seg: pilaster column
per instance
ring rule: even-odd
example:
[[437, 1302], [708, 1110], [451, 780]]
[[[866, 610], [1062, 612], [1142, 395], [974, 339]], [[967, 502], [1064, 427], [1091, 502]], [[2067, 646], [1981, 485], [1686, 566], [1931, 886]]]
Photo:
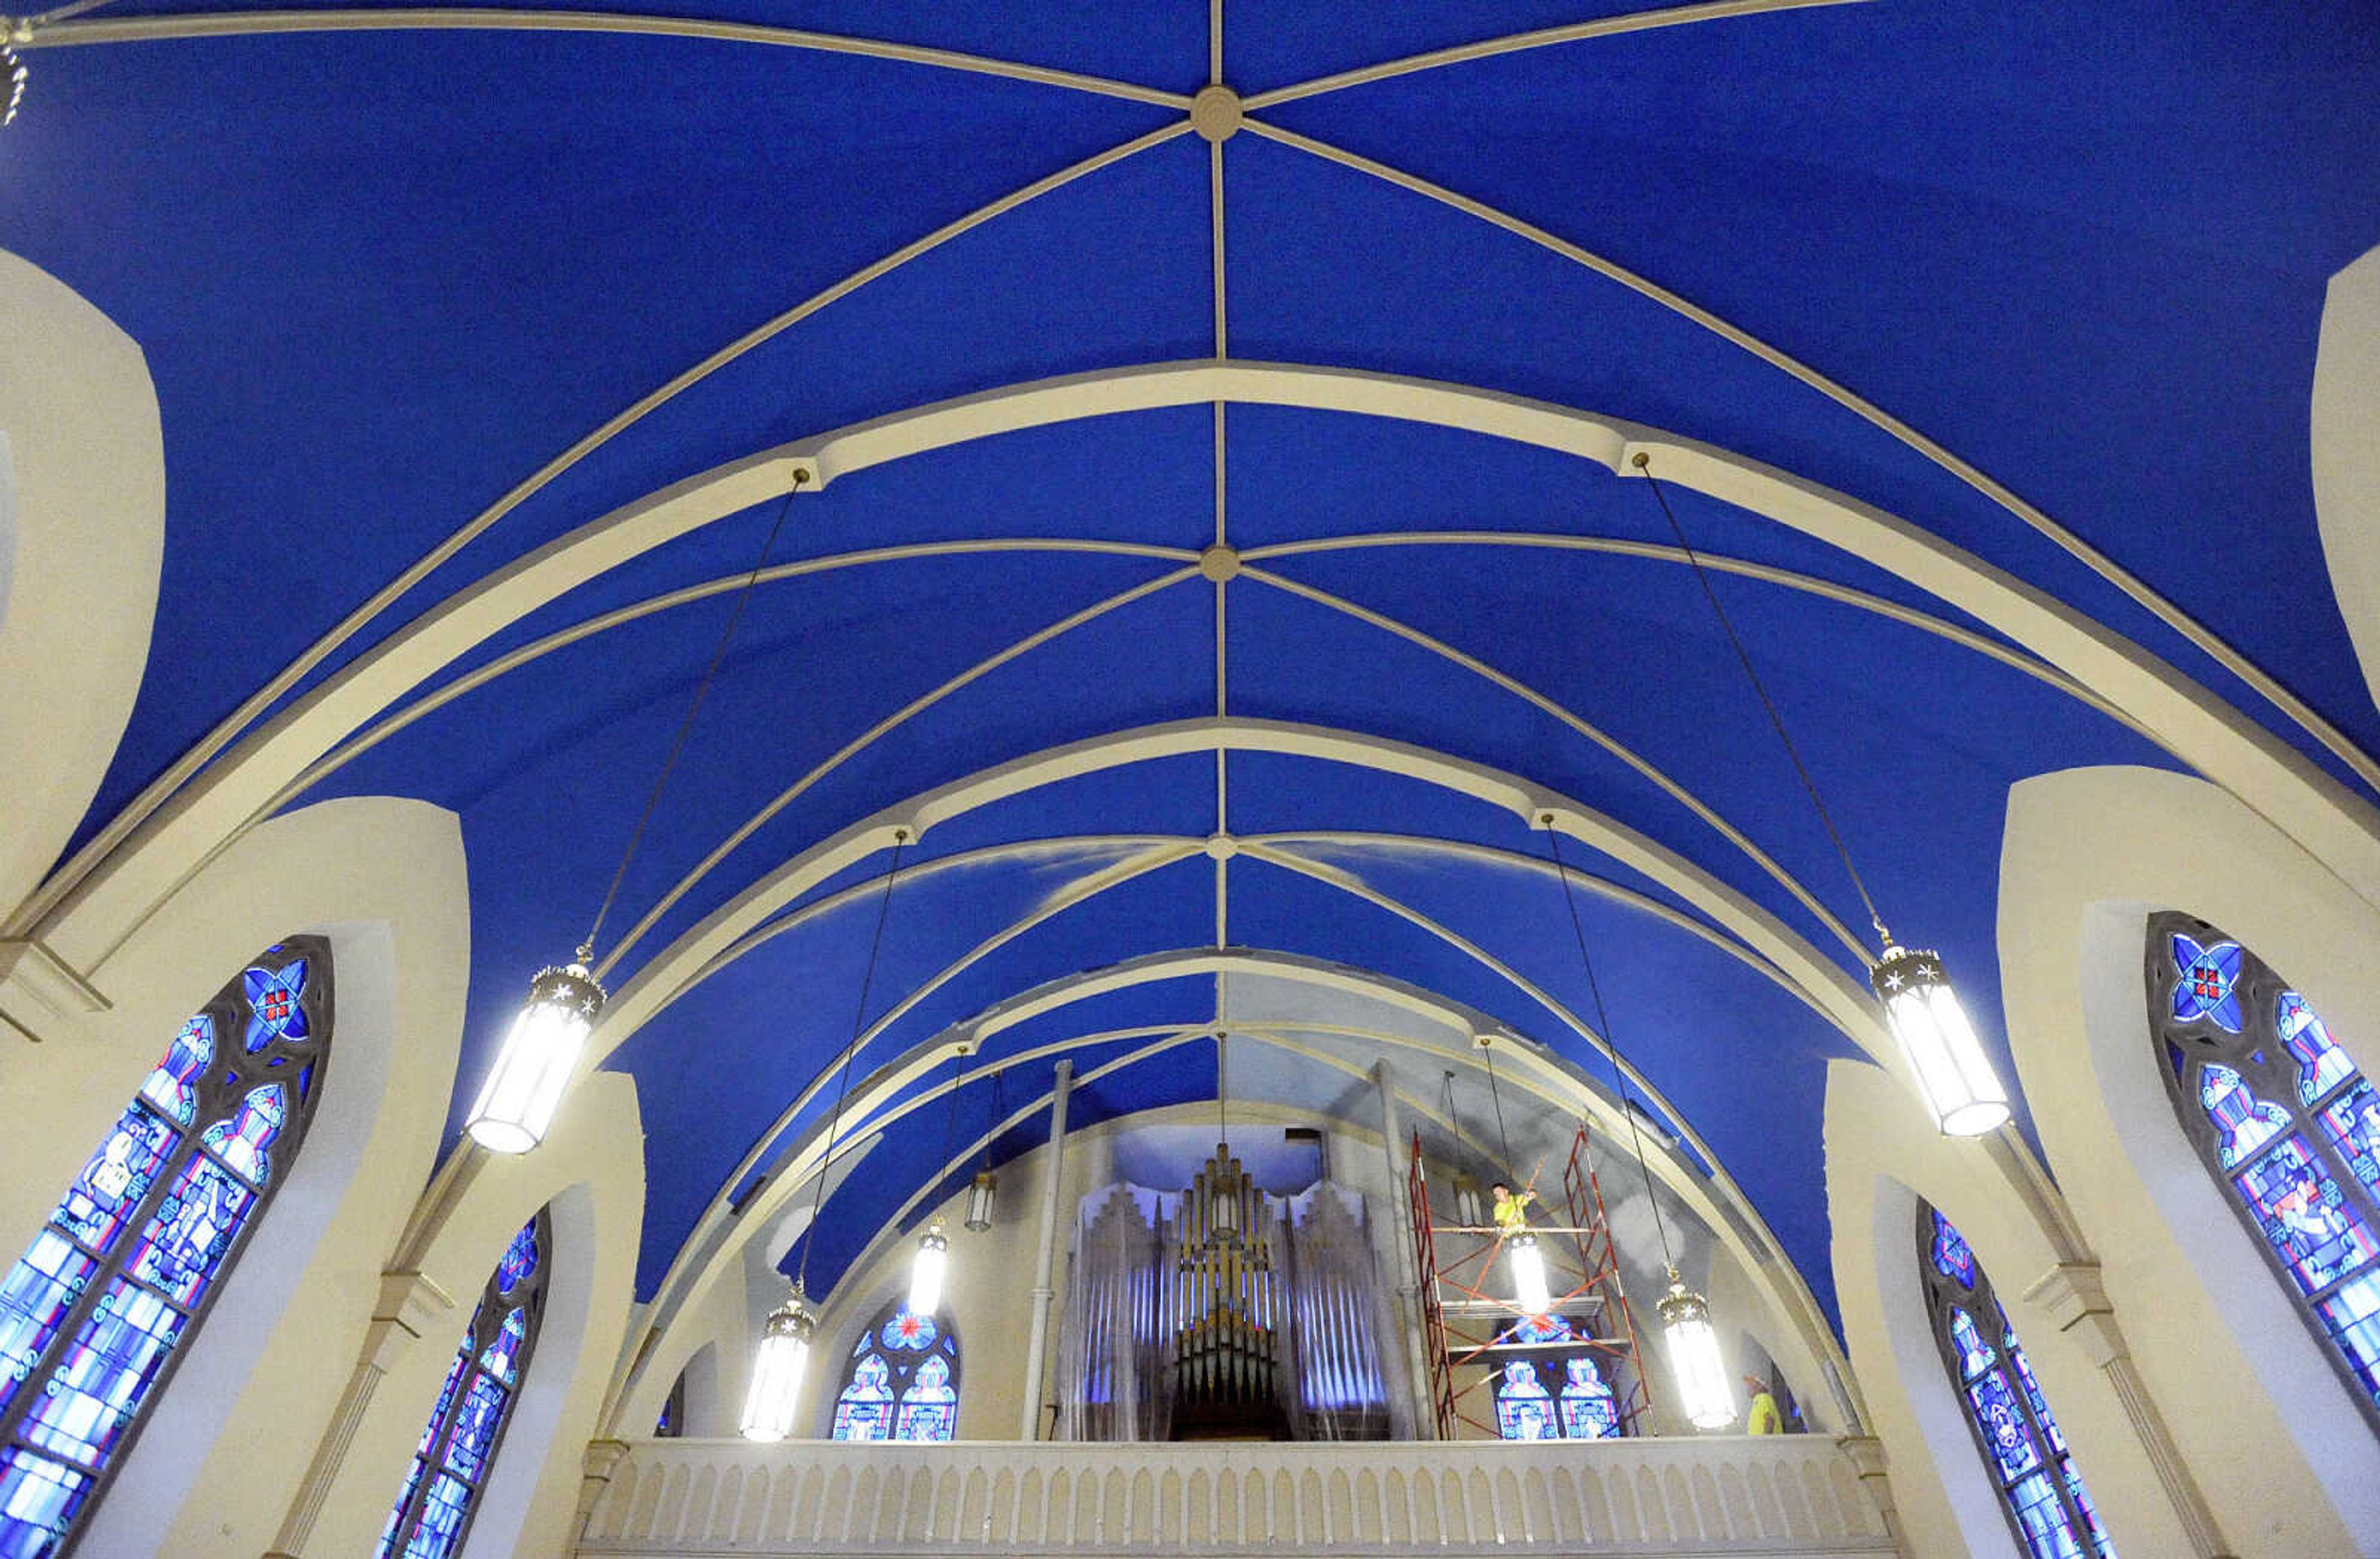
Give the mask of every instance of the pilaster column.
[[1435, 1438], [1437, 1431], [1436, 1408], [1430, 1395], [1429, 1374], [1423, 1335], [1422, 1309], [1417, 1280], [1419, 1267], [1405, 1196], [1407, 1173], [1401, 1116], [1394, 1095], [1392, 1075], [1386, 1061], [1376, 1062], [1371, 1074], [1378, 1098], [1388, 1185], [1386, 1206], [1389, 1220], [1394, 1226], [1396, 1323], [1404, 1344], [1408, 1407], [1415, 1440]]
[[2231, 1559], [2231, 1551], [2135, 1366], [2102, 1283], [2101, 1268], [2096, 1262], [2059, 1262], [2023, 1291], [2025, 1300], [2045, 1309], [2059, 1331], [2071, 1335], [2088, 1357], [2106, 1375], [2198, 1559]]
[[1033, 1310], [1017, 1439], [1027, 1442], [1038, 1440], [1050, 1309], [1054, 1294], [1056, 1228], [1062, 1187], [1064, 1141], [1073, 1070], [1071, 1059], [1061, 1059], [1055, 1068], [1047, 1171], [1043, 1191], [1035, 1273], [1036, 1285], [1032, 1291]]
[[437, 1324], [456, 1301], [440, 1284], [422, 1273], [383, 1272], [371, 1320], [348, 1382], [265, 1559], [299, 1559], [381, 1379], [401, 1360], [412, 1344]]
[[622, 1462], [631, 1450], [629, 1444], [624, 1440], [599, 1438], [589, 1442], [582, 1455], [582, 1481], [572, 1528], [577, 1540], [585, 1537], [594, 1511]]

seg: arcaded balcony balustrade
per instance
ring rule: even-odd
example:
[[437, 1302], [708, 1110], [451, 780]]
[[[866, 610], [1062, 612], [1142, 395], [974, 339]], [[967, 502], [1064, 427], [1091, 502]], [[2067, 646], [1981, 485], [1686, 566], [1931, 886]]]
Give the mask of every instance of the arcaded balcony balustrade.
[[1267, 1549], [1336, 1555], [1425, 1549], [1436, 1554], [1508, 1553], [1516, 1549], [1622, 1555], [1746, 1553], [1788, 1559], [1888, 1554], [1896, 1549], [1850, 1457], [1833, 1440], [1817, 1436], [1647, 1439], [1590, 1443], [1405, 1443], [1261, 1445], [749, 1443], [681, 1440], [636, 1443], [619, 1462], [590, 1518], [579, 1553], [647, 1559], [692, 1554], [1188, 1554]]

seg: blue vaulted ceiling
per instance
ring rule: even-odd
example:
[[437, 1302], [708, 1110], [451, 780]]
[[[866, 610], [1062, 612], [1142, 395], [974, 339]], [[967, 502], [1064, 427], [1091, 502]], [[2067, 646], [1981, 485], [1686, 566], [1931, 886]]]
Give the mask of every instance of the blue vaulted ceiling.
[[[484, 29], [178, 34], [196, 5], [119, 3], [38, 30], [23, 117], [0, 139], [0, 241], [80, 290], [141, 343], [161, 396], [168, 481], [167, 551], [150, 670], [86, 836], [358, 605], [589, 432], [728, 343], [938, 228], [1091, 156], [1175, 127], [1208, 75], [1208, 7], [704, 3], [673, 14], [883, 40], [1103, 79], [1087, 84], [750, 40]], [[1490, 54], [1259, 106], [1260, 122], [1440, 187], [1623, 265], [1813, 367], [2010, 486], [2178, 604], [2368, 750], [2380, 725], [2326, 583], [2307, 469], [2306, 408], [2325, 281], [2380, 238], [2380, 35], [2368, 5], [1973, 4], [1795, 6]], [[872, 466], [790, 505], [771, 559], [820, 565], [759, 587], [609, 926], [615, 987], [786, 859], [898, 801], [1061, 744], [1218, 713], [1339, 728], [1439, 751], [1598, 810], [1744, 894], [1855, 977], [1856, 960], [1780, 882], [1640, 770], [1462, 657], [1524, 685], [1668, 775], [1856, 928], [1856, 904], [1693, 579], [1673, 559], [1510, 544], [1511, 536], [1670, 540], [1642, 482], [1487, 434], [1289, 406], [1199, 405], [1063, 421]], [[1645, 423], [1758, 459], [1906, 518], [2142, 645], [2352, 784], [2339, 759], [2171, 629], [1940, 464], [1700, 324], [1503, 226], [1289, 140], [1163, 136], [892, 267], [756, 345], [569, 465], [335, 649], [298, 695], [455, 592], [619, 505], [732, 458], [920, 405], [1043, 378], [1216, 355], [1445, 380]], [[936, 826], [894, 897], [869, 1016], [935, 981], [871, 1043], [870, 1066], [1024, 990], [1087, 968], [1215, 942], [1220, 876], [1231, 943], [1338, 961], [1435, 991], [1585, 1060], [1559, 1017], [1497, 970], [1364, 898], [1267, 859], [1185, 855], [968, 956], [1073, 883], [1163, 841], [1325, 833], [1402, 837], [1285, 845], [1445, 926], [1577, 1013], [1587, 1007], [1565, 920], [1517, 814], [1407, 777], [1285, 754], [1231, 753], [1192, 752], [1075, 776]], [[396, 793], [455, 809], [469, 848], [473, 971], [460, 1090], [474, 1087], [526, 977], [581, 933], [733, 597], [636, 610], [670, 591], [741, 577], [781, 517], [772, 501], [627, 559], [476, 645], [391, 711], [534, 645], [543, 652], [428, 709], [298, 797]], [[1717, 580], [1895, 925], [1943, 948], [2005, 1066], [1992, 936], [2003, 798], [2019, 778], [2076, 764], [2176, 761], [2052, 679], [1824, 591], [1842, 586], [2006, 641], [1871, 563], [1682, 487], [1670, 495], [1697, 548], [1803, 579]], [[849, 1036], [873, 920], [879, 854], [814, 889], [778, 933], [682, 993], [610, 1058], [638, 1079], [650, 1139], [643, 1288]], [[1817, 1114], [1824, 1064], [1851, 1043], [1761, 968], [1640, 907], [1596, 897], [1586, 910], [1614, 1034], [1736, 1177], [1821, 1293], [1828, 1254]], [[1592, 0], [1420, 8], [1225, 0], [1220, 79], [1246, 97], [1423, 51], [1621, 13]], [[820, 1266], [837, 1269], [931, 1170], [880, 1160], [827, 1216]], [[1114, 1114], [1214, 1093], [1211, 1054], [1189, 1048], [1111, 1074], [1086, 1109]], [[1035, 1036], [1202, 1018], [1196, 982], [1116, 993]], [[880, 722], [1027, 637], [1083, 612], [1087, 618], [836, 758]], [[1261, 569], [1218, 589], [1187, 569], [1218, 526]], [[1665, 888], [1581, 846], [1584, 869], [1702, 920]], [[681, 883], [722, 839], [811, 776], [716, 869]], [[1494, 533], [1408, 545], [1300, 549], [1354, 534]], [[686, 890], [631, 945], [616, 940], [676, 886]]]

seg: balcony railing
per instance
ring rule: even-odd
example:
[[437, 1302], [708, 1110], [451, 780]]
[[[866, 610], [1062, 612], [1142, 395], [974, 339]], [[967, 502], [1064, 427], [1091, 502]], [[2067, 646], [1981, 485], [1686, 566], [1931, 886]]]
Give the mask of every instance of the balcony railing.
[[589, 1518], [581, 1554], [653, 1559], [687, 1554], [1186, 1554], [1266, 1549], [1333, 1555], [1424, 1549], [1441, 1554], [1480, 1554], [1522, 1549], [1629, 1555], [1725, 1553], [1806, 1559], [1894, 1553], [1885, 1523], [1845, 1452], [1830, 1438], [1800, 1435], [1623, 1440], [1591, 1443], [1402, 1443], [1250, 1445], [953, 1443], [941, 1445], [672, 1440], [636, 1443], [618, 1462]]

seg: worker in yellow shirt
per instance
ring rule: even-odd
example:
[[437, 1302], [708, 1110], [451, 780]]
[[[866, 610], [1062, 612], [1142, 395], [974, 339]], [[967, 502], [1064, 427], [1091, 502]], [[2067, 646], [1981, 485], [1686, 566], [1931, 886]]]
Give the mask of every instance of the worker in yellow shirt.
[[1535, 1200], [1534, 1192], [1524, 1190], [1516, 1195], [1506, 1182], [1499, 1181], [1491, 1185], [1492, 1200], [1491, 1218], [1502, 1236], [1511, 1236], [1527, 1229], [1526, 1206]]
[[1760, 1376], [1746, 1374], [1743, 1379], [1751, 1397], [1746, 1432], [1754, 1435], [1784, 1433], [1781, 1411], [1769, 1383]]

